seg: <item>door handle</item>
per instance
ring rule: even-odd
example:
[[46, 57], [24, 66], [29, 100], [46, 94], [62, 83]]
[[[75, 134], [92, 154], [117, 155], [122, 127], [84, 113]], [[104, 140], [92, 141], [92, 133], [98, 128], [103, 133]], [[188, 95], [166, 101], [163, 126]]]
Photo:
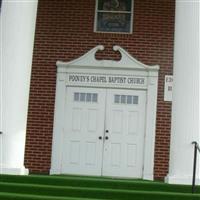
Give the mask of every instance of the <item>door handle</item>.
[[102, 140], [102, 136], [97, 137], [100, 139], [98, 140]]
[[105, 140], [108, 140], [110, 138], [107, 136], [105, 136]]
[[109, 130], [104, 131], [107, 133], [109, 133]]

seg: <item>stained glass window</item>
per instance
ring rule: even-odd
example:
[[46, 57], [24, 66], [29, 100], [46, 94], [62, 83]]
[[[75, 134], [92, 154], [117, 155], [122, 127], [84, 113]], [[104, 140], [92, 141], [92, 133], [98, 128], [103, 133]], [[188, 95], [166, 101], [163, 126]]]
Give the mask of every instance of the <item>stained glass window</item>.
[[132, 6], [133, 0], [97, 0], [96, 20], [96, 31], [103, 32], [118, 32], [131, 33], [132, 31]]

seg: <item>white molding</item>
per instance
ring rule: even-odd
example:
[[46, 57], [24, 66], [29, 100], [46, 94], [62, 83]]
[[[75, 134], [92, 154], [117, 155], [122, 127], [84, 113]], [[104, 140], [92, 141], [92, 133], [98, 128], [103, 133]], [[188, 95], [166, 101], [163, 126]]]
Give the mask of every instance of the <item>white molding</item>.
[[[175, 175], [171, 176], [172, 175], [169, 175], [165, 177], [165, 182], [171, 184], [178, 184], [191, 185], [192, 183], [192, 178], [191, 174], [190, 176], [183, 175], [181, 176], [179, 175], [180, 176]], [[200, 178], [196, 178], [195, 183], [197, 184], [195, 185], [200, 185]]]
[[144, 167], [143, 178], [149, 180], [153, 180], [154, 174], [154, 156], [155, 142], [156, 122], [157, 99], [157, 93], [158, 77], [148, 77], [148, 81], [146, 109], [146, 125], [144, 147]]
[[23, 166], [19, 167], [15, 167], [5, 166], [0, 165], [0, 174], [5, 174], [20, 175], [27, 175], [29, 174], [29, 170]]
[[55, 110], [54, 111], [54, 120], [53, 135], [52, 152], [51, 165], [50, 174], [56, 174], [61, 171], [62, 151], [62, 146], [63, 128], [64, 130], [63, 122], [64, 114], [63, 109], [65, 106], [65, 91], [66, 87], [65, 82], [65, 77], [66, 75], [62, 73], [58, 73], [57, 75], [56, 90]]
[[145, 171], [143, 174], [143, 179], [146, 180], [154, 180], [154, 174], [153, 173], [149, 174], [145, 174]]
[[[53, 140], [52, 159], [52, 163], [50, 173], [53, 174], [57, 174], [61, 173], [62, 147], [62, 136], [64, 124], [63, 118], [65, 113], [63, 112], [66, 98], [65, 95], [67, 79], [68, 74], [72, 73], [76, 74], [96, 74], [117, 75], [136, 76], [134, 77], [140, 76], [144, 77], [148, 82], [142, 87], [133, 86], [131, 89], [146, 90], [147, 92], [146, 115], [146, 121], [144, 147], [144, 164], [143, 177], [144, 179], [153, 180], [154, 168], [154, 157], [155, 135], [156, 118], [157, 98], [158, 75], [159, 65], [151, 66], [145, 65], [134, 58], [126, 51], [124, 49], [117, 45], [113, 47], [113, 51], [119, 51], [121, 55], [121, 59], [119, 61], [109, 60], [97, 60], [95, 57], [96, 51], [105, 49], [102, 45], [98, 45], [85, 54], [79, 58], [69, 62], [65, 62], [57, 61], [57, 75], [56, 98], [55, 108], [54, 123]], [[92, 85], [91, 83], [90, 87], [100, 87], [102, 86]], [[77, 86], [83, 86], [82, 84]]]
[[[56, 64], [58, 68], [58, 72], [68, 72], [68, 68], [75, 68], [75, 67], [79, 68], [83, 68], [84, 67], [88, 69], [93, 68], [100, 68], [100, 69], [104, 68], [108, 68], [112, 69], [112, 68], [116, 69], [139, 70], [148, 72], [153, 71], [157, 72], [159, 68], [159, 66], [158, 65], [150, 66], [144, 64], [140, 62], [133, 57], [126, 51], [124, 49], [117, 45], [113, 46], [113, 50], [115, 51], [119, 51], [121, 55], [121, 59], [119, 61], [111, 60], [97, 60], [95, 57], [96, 52], [100, 50], [100, 51], [104, 50], [104, 46], [102, 45], [98, 45], [79, 58], [69, 62], [56, 61], [58, 62]], [[157, 76], [156, 73], [155, 76]]]

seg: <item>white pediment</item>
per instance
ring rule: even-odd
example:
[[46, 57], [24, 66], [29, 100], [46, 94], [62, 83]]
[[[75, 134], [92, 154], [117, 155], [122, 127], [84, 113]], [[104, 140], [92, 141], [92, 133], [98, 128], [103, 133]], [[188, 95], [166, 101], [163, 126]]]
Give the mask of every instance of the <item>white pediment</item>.
[[57, 61], [57, 66], [63, 68], [76, 67], [95, 68], [107, 68], [124, 69], [128, 69], [150, 71], [157, 71], [159, 70], [159, 66], [158, 65], [150, 66], [144, 64], [140, 62], [133, 57], [125, 50], [119, 46], [116, 45], [112, 47], [114, 51], [119, 51], [121, 55], [121, 59], [119, 61], [111, 60], [97, 60], [95, 57], [96, 52], [100, 50], [100, 51], [104, 50], [104, 46], [103, 45], [99, 45], [95, 47], [82, 56], [76, 59], [69, 62], [67, 62]]

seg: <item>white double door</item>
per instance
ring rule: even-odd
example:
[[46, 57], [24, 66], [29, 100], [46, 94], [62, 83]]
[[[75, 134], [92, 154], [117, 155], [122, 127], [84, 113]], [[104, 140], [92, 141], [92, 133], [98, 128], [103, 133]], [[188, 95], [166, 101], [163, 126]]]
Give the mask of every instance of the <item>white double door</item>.
[[95, 175], [112, 176], [142, 178], [143, 164], [144, 136], [145, 119], [146, 91], [131, 90], [111, 89], [83, 88], [68, 87], [66, 91], [66, 98], [64, 126], [63, 145], [61, 171], [61, 173], [88, 175]]

